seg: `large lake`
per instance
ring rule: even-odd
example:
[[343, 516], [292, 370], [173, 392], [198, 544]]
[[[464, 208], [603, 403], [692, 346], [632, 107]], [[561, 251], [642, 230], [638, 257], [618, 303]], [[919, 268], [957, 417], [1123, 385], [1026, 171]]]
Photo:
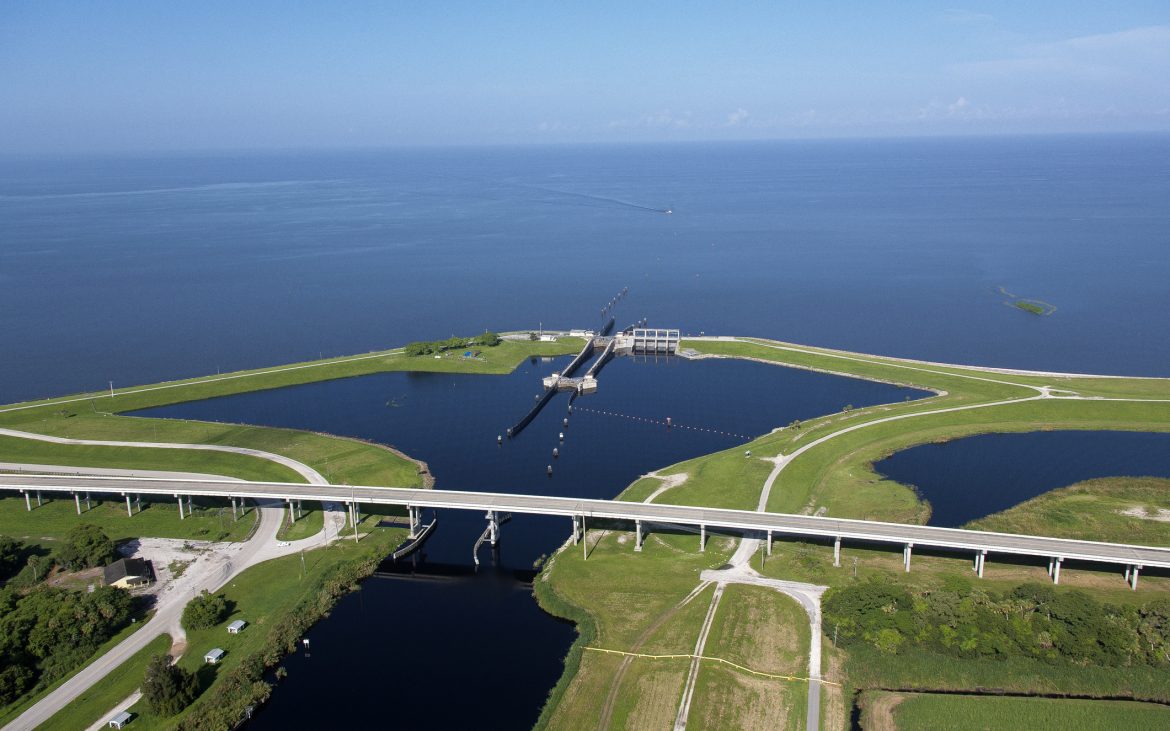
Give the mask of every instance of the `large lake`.
[[[623, 324], [638, 318], [692, 332], [750, 334], [879, 353], [993, 365], [1118, 373], [1165, 374], [1170, 355], [1164, 315], [1170, 308], [1170, 136], [1136, 135], [464, 149], [138, 157], [0, 159], [0, 325], [6, 356], [0, 360], [0, 402], [166, 379], [372, 349], [488, 328], [592, 327], [601, 306], [626, 285], [631, 295], [617, 312]], [[1056, 305], [1056, 314], [1040, 318], [1007, 306], [999, 289]]]

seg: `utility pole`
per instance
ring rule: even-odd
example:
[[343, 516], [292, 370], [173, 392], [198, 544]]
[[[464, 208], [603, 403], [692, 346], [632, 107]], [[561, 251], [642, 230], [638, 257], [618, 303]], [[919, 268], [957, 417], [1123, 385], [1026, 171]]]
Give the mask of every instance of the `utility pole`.
[[109, 384], [109, 394], [111, 399], [114, 398], [113, 382], [110, 379]]

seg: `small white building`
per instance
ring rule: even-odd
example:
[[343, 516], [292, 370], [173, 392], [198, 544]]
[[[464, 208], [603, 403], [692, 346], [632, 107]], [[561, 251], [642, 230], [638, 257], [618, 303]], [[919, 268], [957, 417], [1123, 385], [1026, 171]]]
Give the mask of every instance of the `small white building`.
[[132, 714], [126, 711], [122, 711], [111, 718], [108, 723], [108, 728], [121, 729], [133, 719]]
[[225, 654], [224, 650], [220, 648], [214, 648], [206, 654], [204, 659], [207, 664], [218, 664]]
[[236, 620], [228, 625], [227, 630], [229, 634], [239, 634], [242, 629], [246, 626], [247, 622], [243, 620]]

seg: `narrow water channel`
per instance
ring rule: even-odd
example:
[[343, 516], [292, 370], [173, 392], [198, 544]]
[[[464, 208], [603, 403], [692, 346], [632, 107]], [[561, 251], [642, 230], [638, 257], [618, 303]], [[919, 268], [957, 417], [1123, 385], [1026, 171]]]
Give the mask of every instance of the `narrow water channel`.
[[[528, 361], [508, 376], [388, 373], [150, 409], [136, 415], [235, 422], [315, 430], [390, 444], [428, 463], [441, 488], [611, 498], [646, 471], [742, 443], [779, 425], [840, 410], [925, 396], [922, 391], [743, 361], [624, 357], [609, 364], [601, 375], [599, 392], [579, 399], [569, 417], [566, 394], [555, 399], [518, 438], [497, 445], [496, 438], [529, 408], [541, 390], [540, 378], [562, 367], [568, 358]], [[343, 724], [524, 729], [534, 723], [574, 635], [571, 627], [541, 612], [525, 587], [485, 576], [478, 580], [432, 581], [374, 578], [340, 602], [330, 616], [311, 630], [311, 655], [299, 654], [286, 660], [289, 676], [251, 722], [250, 728], [335, 727]], [[502, 569], [530, 569], [536, 557], [554, 550], [569, 534], [569, 520], [519, 515], [503, 526], [498, 562]], [[485, 526], [482, 515], [448, 510], [419, 558], [420, 566], [472, 566], [472, 545]]]

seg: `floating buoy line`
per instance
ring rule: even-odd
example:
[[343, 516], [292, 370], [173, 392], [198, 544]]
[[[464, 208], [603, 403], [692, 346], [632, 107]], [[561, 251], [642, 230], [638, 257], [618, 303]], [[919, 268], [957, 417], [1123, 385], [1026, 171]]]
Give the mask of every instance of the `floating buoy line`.
[[755, 438], [750, 436], [713, 428], [684, 425], [673, 421], [671, 417], [662, 420], [603, 410], [592, 409], [577, 405], [576, 409], [582, 412], [625, 419], [646, 424], [666, 427], [672, 429], [683, 429], [698, 432], [713, 434], [750, 441]]

